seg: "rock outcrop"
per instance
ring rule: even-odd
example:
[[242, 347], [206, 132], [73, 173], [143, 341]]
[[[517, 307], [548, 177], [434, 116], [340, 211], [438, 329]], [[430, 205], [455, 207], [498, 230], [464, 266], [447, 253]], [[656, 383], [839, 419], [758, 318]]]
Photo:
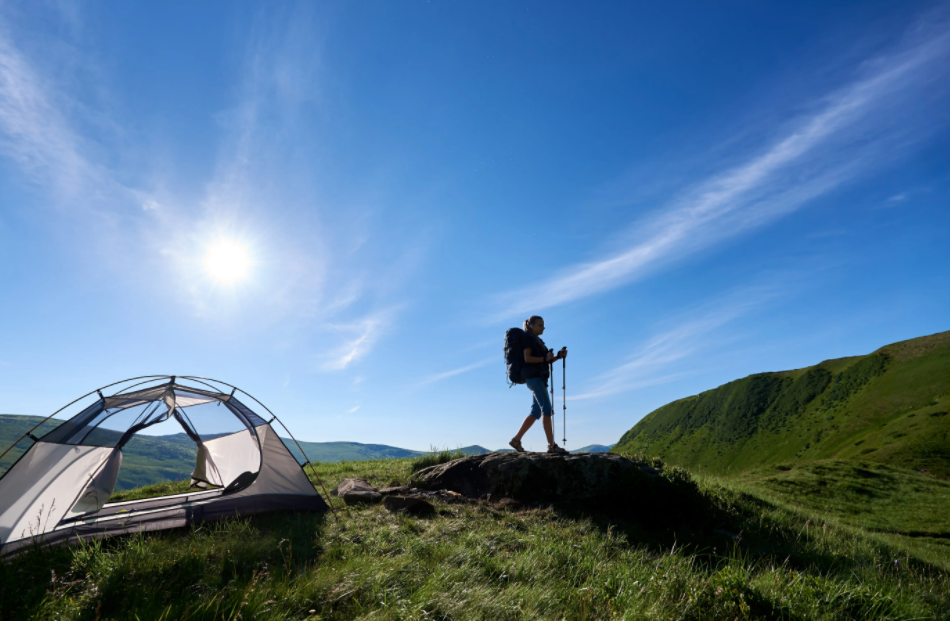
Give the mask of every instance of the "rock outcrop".
[[518, 511], [540, 505], [548, 505], [558, 510], [607, 512], [626, 519], [635, 519], [644, 523], [669, 527], [691, 516], [708, 514], [710, 509], [689, 474], [678, 468], [660, 470], [646, 463], [607, 453], [558, 455], [542, 453], [492, 453], [465, 457], [421, 470], [414, 475], [409, 485], [388, 487], [378, 490], [363, 479], [345, 479], [331, 493], [341, 496], [348, 505], [364, 505], [382, 501], [389, 511], [420, 515], [434, 514], [433, 500], [448, 504], [489, 503], [498, 510]]
[[425, 500], [438, 500], [449, 504], [475, 502], [454, 491], [442, 489], [437, 490], [419, 489], [410, 485], [389, 487], [378, 489], [362, 478], [345, 478], [334, 488], [330, 491], [331, 495], [341, 497], [347, 506], [374, 504], [384, 501], [386, 508], [393, 512], [404, 511], [417, 515], [423, 515], [429, 511], [425, 507], [432, 509], [432, 505]]
[[554, 455], [545, 453], [490, 453], [462, 458], [427, 468], [416, 473], [412, 481], [417, 487], [432, 490], [450, 490], [471, 498], [510, 498], [525, 502], [553, 502], [574, 501], [628, 494], [639, 487], [668, 483], [659, 476], [660, 472], [649, 465], [614, 454], [601, 453], [589, 454]]
[[380, 502], [384, 496], [366, 480], [359, 478], [347, 478], [342, 480], [338, 486], [331, 490], [331, 495], [335, 495], [341, 497], [346, 505], [367, 504], [372, 504]]

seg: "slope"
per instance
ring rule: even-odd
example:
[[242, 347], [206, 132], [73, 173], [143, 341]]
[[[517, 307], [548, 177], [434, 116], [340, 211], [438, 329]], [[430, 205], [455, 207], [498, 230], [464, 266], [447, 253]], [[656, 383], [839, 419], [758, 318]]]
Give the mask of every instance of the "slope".
[[622, 437], [612, 452], [657, 454], [671, 463], [712, 473], [737, 473], [768, 464], [804, 463], [825, 459], [856, 459], [925, 471], [950, 479], [950, 331], [887, 345], [869, 355], [830, 360], [799, 370], [756, 374], [666, 405], [647, 415]]

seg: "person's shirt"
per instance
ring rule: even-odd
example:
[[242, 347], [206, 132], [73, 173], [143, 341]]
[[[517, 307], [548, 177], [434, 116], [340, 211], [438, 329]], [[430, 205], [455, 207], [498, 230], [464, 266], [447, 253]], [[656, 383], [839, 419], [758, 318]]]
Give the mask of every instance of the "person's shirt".
[[[526, 331], [525, 334], [524, 348], [531, 347], [531, 356], [544, 358], [549, 350], [540, 337], [531, 333]], [[526, 377], [547, 377], [549, 374], [548, 363], [526, 363], [525, 368], [527, 371]]]

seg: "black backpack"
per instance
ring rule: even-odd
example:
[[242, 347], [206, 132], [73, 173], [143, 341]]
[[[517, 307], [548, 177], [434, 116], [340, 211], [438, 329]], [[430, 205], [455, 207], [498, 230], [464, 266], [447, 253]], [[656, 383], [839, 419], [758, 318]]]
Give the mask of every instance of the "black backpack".
[[507, 375], [509, 386], [516, 384], [524, 384], [525, 380], [522, 377], [522, 370], [525, 364], [524, 359], [524, 350], [526, 346], [526, 334], [522, 329], [516, 328], [510, 328], [505, 332], [504, 353], [507, 370]]

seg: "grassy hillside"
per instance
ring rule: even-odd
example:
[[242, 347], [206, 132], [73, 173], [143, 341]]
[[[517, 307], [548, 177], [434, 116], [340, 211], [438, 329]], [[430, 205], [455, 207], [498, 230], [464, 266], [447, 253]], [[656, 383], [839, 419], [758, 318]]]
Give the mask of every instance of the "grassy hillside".
[[918, 472], [871, 462], [828, 460], [801, 465], [785, 464], [757, 469], [733, 478], [728, 484], [783, 507], [805, 512], [883, 536], [887, 540], [912, 550], [918, 556], [950, 569], [950, 482]]
[[[825, 514], [769, 500], [767, 491], [785, 479], [810, 487], [812, 476], [845, 490], [849, 479], [864, 480], [866, 475], [830, 465], [828, 471], [771, 469], [745, 481], [703, 478], [675, 492], [702, 510], [670, 513], [645, 507], [633, 512], [537, 506], [516, 511], [496, 509], [486, 504], [436, 504], [436, 514], [426, 519], [390, 514], [381, 506], [340, 508], [337, 515], [277, 514], [124, 538], [79, 547], [38, 550], [0, 564], [0, 583], [18, 587], [0, 589], [0, 618], [77, 620], [142, 619], [239, 619], [250, 620], [325, 619], [797, 619], [950, 619], [950, 559], [918, 546], [919, 538], [883, 534], [864, 528], [844, 504]], [[348, 476], [361, 476], [378, 485], [409, 482], [411, 459], [319, 464], [317, 469], [329, 488]], [[933, 516], [950, 514], [946, 484], [869, 463], [883, 494], [894, 476], [915, 507], [932, 497]], [[873, 528], [907, 530], [906, 524], [881, 522]]]
[[711, 473], [739, 473], [768, 464], [805, 463], [827, 459], [859, 460], [927, 471], [945, 479], [950, 475], [950, 331], [885, 346], [869, 355], [825, 361], [815, 366], [797, 370], [753, 375], [700, 394], [667, 404], [646, 416], [622, 437], [612, 452], [657, 454], [671, 463]]

